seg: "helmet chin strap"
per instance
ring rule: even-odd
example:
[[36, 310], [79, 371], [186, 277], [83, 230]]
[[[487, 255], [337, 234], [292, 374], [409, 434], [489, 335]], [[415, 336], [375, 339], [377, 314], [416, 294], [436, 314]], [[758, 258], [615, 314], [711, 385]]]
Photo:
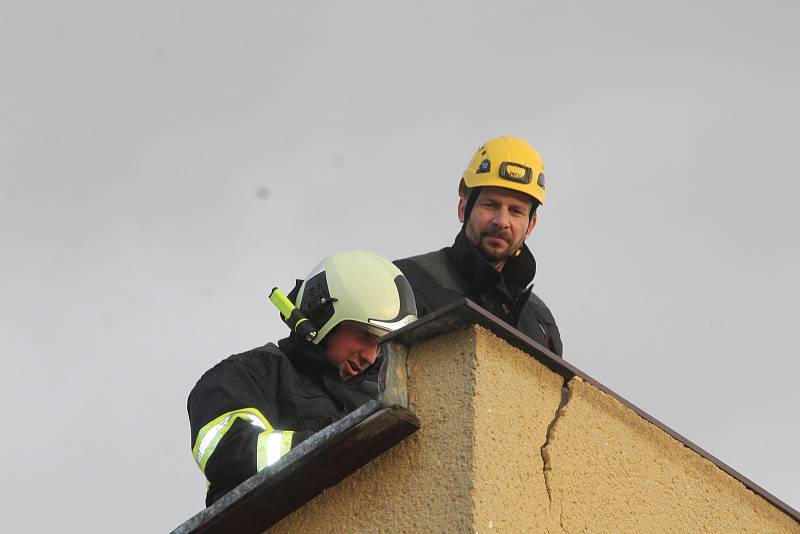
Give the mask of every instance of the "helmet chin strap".
[[468, 220], [472, 210], [480, 194], [481, 188], [477, 187], [472, 189], [468, 198], [465, 206], [464, 217], [464, 226]]

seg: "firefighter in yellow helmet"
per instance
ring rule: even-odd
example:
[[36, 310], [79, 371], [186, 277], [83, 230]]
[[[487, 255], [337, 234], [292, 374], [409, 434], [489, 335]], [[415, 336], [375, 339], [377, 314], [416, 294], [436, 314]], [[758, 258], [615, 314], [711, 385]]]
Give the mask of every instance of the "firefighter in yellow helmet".
[[559, 356], [563, 350], [559, 330], [549, 308], [531, 291], [537, 263], [525, 242], [537, 223], [537, 208], [544, 203], [546, 194], [545, 175], [541, 156], [528, 142], [520, 138], [505, 136], [488, 141], [476, 150], [459, 182], [458, 217], [462, 227], [452, 246], [430, 253], [395, 261], [407, 277], [413, 288], [420, 317], [461, 298], [468, 297]]
[[275, 288], [270, 297], [291, 329], [290, 337], [225, 359], [204, 374], [190, 393], [188, 401], [193, 457], [208, 481], [206, 504], [210, 505], [246, 479], [276, 461], [303, 440], [379, 395], [378, 374], [381, 359], [377, 342], [378, 337], [414, 321], [416, 310], [413, 294], [406, 278], [390, 261], [368, 251], [355, 250], [335, 253], [324, 260], [286, 296]]

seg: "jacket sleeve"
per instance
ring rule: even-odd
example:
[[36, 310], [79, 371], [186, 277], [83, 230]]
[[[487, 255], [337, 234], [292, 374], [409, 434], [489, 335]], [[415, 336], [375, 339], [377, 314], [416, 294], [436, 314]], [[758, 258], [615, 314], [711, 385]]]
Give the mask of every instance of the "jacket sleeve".
[[421, 318], [455, 300], [464, 297], [463, 293], [453, 288], [446, 290], [429, 271], [412, 258], [393, 260], [394, 265], [398, 267], [408, 280], [414, 294], [418, 318]]
[[192, 452], [194, 459], [208, 481], [207, 506], [257, 472], [276, 461], [290, 450], [294, 441], [299, 442], [301, 437], [290, 430], [274, 427], [280, 416], [277, 398], [280, 361], [269, 354], [262, 354], [257, 365], [250, 366], [241, 361], [225, 360], [204, 374], [188, 397], [188, 409], [191, 428]]

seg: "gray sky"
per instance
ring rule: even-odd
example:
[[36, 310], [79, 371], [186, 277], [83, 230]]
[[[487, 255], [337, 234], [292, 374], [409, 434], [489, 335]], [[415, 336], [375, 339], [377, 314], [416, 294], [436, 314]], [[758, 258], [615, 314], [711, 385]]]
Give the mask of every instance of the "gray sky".
[[0, 0], [0, 330], [2, 415], [6, 428], [2, 449], [4, 531], [121, 532], [168, 531], [202, 508], [205, 486], [191, 457], [185, 397], [201, 373], [221, 358], [284, 336], [285, 330], [265, 295], [275, 284], [287, 289], [320, 259], [337, 249], [366, 248], [394, 259], [447, 246], [458, 232], [456, 183], [474, 148], [502, 133], [526, 137], [543, 154], [550, 193], [530, 242], [539, 263], [535, 287], [560, 322], [566, 359], [791, 505], [800, 509], [796, 320], [800, 297], [797, 199], [798, 163], [800, 8], [796, 2], [401, 2], [72, 2]]

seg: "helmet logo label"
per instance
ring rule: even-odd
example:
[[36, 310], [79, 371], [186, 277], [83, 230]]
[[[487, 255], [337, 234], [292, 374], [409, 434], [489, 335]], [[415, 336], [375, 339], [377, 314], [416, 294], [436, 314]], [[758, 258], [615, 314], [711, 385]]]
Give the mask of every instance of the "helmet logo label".
[[532, 176], [532, 171], [530, 167], [511, 162], [504, 162], [500, 165], [499, 176], [508, 180], [520, 183], [527, 184], [531, 182]]
[[479, 173], [486, 173], [490, 172], [491, 168], [491, 164], [489, 159], [484, 159], [481, 163], [476, 172], [476, 174]]

